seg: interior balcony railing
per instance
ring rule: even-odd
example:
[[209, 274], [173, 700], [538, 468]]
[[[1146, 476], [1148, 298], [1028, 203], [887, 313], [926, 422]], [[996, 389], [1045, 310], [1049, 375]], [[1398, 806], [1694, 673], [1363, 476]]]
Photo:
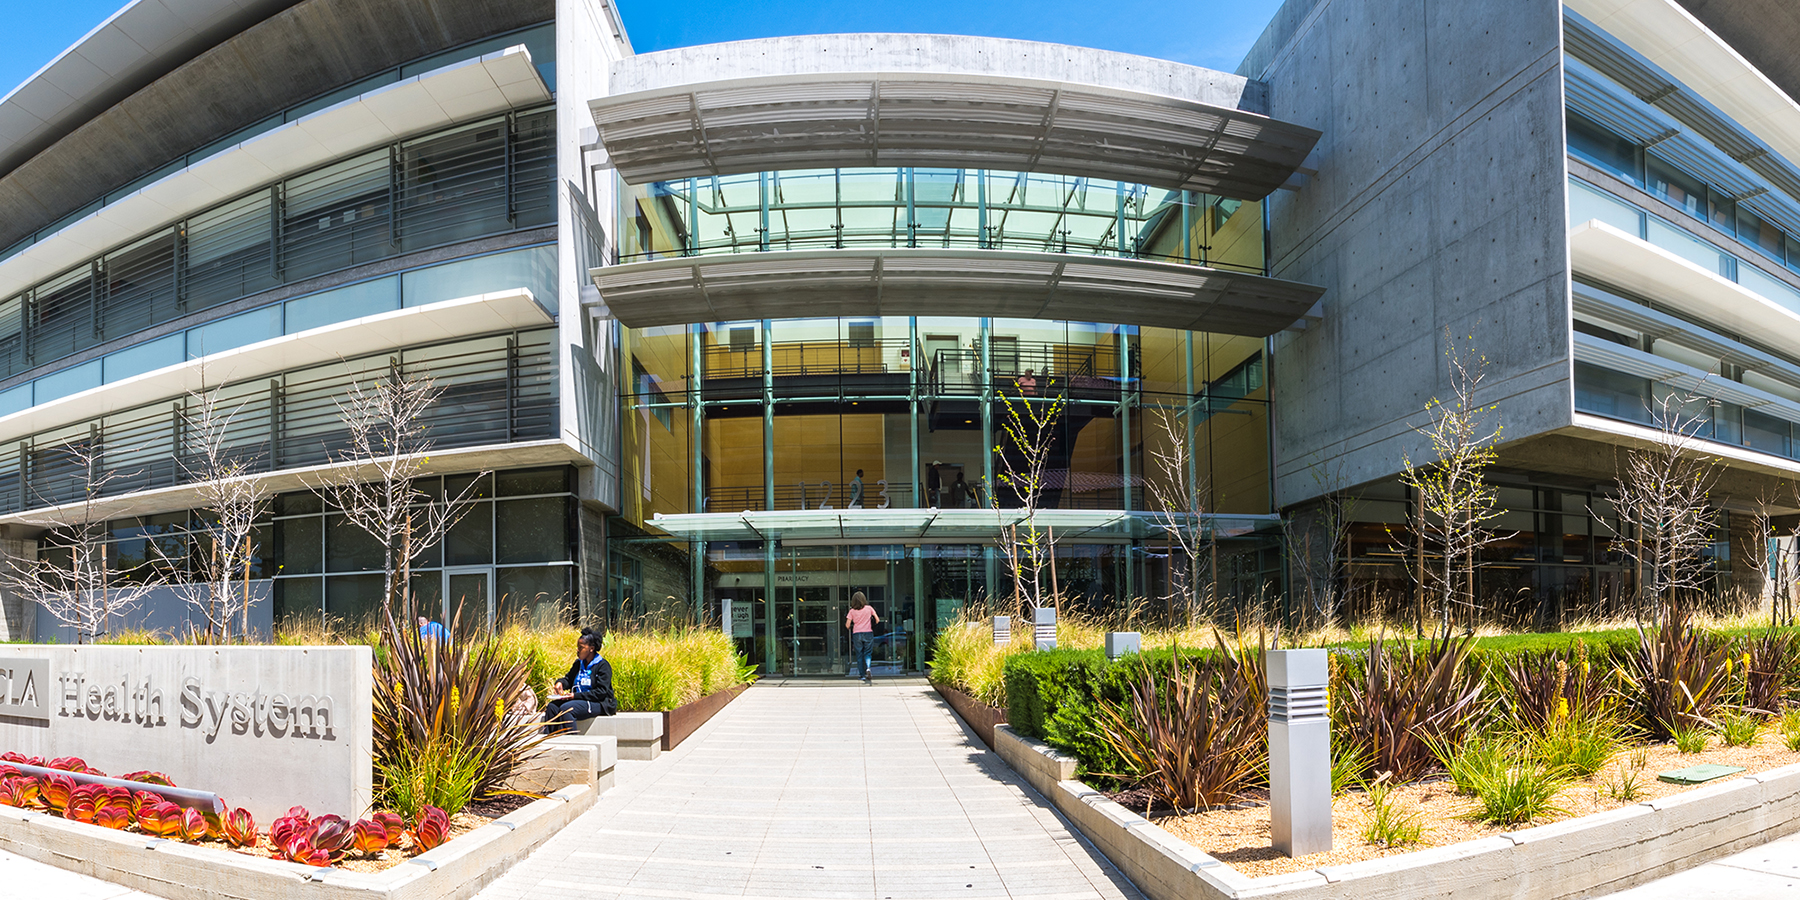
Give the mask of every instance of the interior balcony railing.
[[[240, 459], [251, 473], [324, 465], [337, 460], [349, 445], [341, 402], [352, 385], [386, 376], [396, 359], [402, 371], [430, 376], [442, 392], [421, 417], [427, 437], [436, 451], [556, 437], [558, 425], [553, 330], [543, 330], [428, 346], [289, 373], [237, 386], [221, 398], [232, 417], [226, 437], [225, 457]], [[116, 496], [138, 491], [176, 486], [193, 481], [200, 453], [191, 419], [192, 401], [180, 399], [146, 405], [30, 437], [0, 451], [0, 513], [78, 502], [92, 486], [98, 496]]]
[[1028, 251], [1166, 261], [1265, 275], [1260, 204], [1198, 193], [1085, 177], [961, 169], [874, 168], [754, 173], [622, 186], [620, 263], [672, 257], [775, 251], [884, 248]]

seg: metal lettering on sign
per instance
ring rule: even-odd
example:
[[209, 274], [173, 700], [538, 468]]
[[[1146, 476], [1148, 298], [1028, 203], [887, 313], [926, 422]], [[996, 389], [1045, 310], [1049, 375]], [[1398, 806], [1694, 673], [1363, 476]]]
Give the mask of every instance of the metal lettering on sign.
[[51, 716], [49, 704], [49, 660], [43, 659], [0, 657], [0, 716], [48, 721]]

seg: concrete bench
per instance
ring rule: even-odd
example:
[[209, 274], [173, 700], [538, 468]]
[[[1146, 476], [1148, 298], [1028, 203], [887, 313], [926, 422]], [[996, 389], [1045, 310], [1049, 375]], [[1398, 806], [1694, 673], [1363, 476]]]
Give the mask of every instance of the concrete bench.
[[619, 758], [634, 760], [653, 760], [661, 754], [665, 714], [658, 712], [623, 712], [613, 716], [604, 716], [578, 720], [576, 724], [578, 734], [589, 736], [607, 735], [617, 738], [617, 754]]
[[547, 794], [571, 785], [592, 785], [598, 794], [614, 786], [618, 749], [617, 739], [610, 735], [566, 735], [548, 739], [540, 747], [540, 753], [506, 784], [509, 789]]

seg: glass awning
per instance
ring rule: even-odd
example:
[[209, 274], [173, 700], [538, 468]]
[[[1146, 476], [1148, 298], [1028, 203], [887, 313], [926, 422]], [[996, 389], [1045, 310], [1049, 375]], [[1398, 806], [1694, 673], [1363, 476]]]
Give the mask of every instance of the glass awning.
[[[1025, 524], [1024, 509], [942, 509], [832, 510], [828, 509], [656, 515], [649, 524], [676, 538], [693, 541], [744, 541], [777, 540], [790, 544], [997, 544], [1008, 529]], [[1188, 517], [1146, 512], [1052, 509], [1035, 513], [1035, 526], [1051, 530], [1057, 540], [1073, 543], [1119, 543], [1163, 537], [1166, 529], [1191, 521]], [[1279, 515], [1200, 515], [1202, 528], [1215, 537], [1235, 537], [1278, 526]]]

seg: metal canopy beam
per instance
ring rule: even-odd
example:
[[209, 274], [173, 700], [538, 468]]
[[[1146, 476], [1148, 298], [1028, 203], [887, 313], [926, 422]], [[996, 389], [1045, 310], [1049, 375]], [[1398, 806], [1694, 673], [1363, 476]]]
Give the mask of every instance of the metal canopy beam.
[[[657, 514], [649, 524], [677, 539], [695, 541], [779, 540], [789, 545], [965, 543], [986, 545], [1000, 541], [1009, 527], [1022, 525], [1028, 516], [1022, 509], [926, 509], [744, 511], [737, 513]], [[1037, 511], [1033, 519], [1038, 527], [1052, 529], [1060, 540], [1072, 543], [1112, 543], [1160, 538], [1166, 528], [1187, 517], [1118, 510], [1083, 510], [1053, 509]], [[1276, 515], [1222, 515], [1202, 514], [1204, 532], [1219, 537], [1238, 537], [1275, 526], [1281, 520]]]
[[596, 268], [590, 274], [609, 313], [630, 328], [724, 321], [853, 315], [969, 315], [977, 307], [987, 316], [1103, 322], [1262, 337], [1275, 333], [1297, 322], [1321, 296], [1324, 288], [1257, 275], [1152, 261], [1008, 251], [897, 249], [849, 249], [687, 257]]
[[589, 106], [610, 159], [627, 182], [634, 184], [750, 172], [849, 167], [906, 167], [991, 169], [1088, 176], [1260, 201], [1297, 171], [1321, 133], [1251, 112], [1137, 91], [1002, 76], [938, 75], [917, 72], [769, 76], [644, 90], [591, 100]]

